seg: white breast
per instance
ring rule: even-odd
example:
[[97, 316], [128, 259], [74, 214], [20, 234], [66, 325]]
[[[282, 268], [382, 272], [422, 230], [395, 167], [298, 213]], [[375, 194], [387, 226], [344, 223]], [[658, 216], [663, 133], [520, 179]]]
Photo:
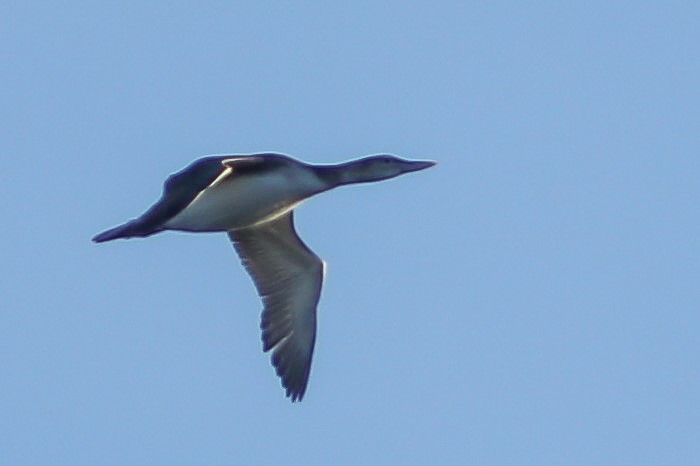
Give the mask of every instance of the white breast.
[[166, 228], [177, 230], [194, 231], [227, 231], [243, 228], [279, 215], [293, 208], [313, 192], [307, 183], [298, 183], [296, 179], [291, 181], [288, 173], [267, 173], [263, 175], [237, 176], [233, 174], [227, 178], [220, 179], [202, 192], [184, 209], [165, 224]]

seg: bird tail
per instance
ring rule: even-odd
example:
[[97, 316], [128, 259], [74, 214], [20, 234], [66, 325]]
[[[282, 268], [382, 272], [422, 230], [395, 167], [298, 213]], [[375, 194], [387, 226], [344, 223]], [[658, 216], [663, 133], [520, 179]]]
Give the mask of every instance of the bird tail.
[[133, 220], [124, 224], [107, 230], [99, 234], [92, 238], [92, 241], [99, 243], [121, 238], [142, 237], [149, 236], [162, 230], [160, 229], [147, 228], [143, 223], [138, 220]]

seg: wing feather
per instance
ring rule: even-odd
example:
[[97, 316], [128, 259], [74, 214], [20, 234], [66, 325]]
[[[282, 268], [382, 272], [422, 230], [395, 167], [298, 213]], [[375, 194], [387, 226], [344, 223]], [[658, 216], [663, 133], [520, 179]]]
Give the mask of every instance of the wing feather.
[[295, 401], [303, 399], [308, 382], [316, 334], [316, 312], [323, 281], [323, 261], [310, 250], [297, 235], [293, 222], [293, 213], [289, 212], [273, 220], [250, 228], [229, 232], [229, 236], [245, 267], [251, 276], [263, 303], [261, 326], [264, 351], [272, 351], [271, 359], [288, 397]]

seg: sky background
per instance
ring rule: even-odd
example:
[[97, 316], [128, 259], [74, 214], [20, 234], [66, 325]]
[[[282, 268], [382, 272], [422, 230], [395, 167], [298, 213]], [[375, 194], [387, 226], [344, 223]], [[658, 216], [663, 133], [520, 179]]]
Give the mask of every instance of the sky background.
[[[5, 2], [0, 17], [0, 185], [2, 228], [0, 247], [0, 463], [7, 465], [355, 465], [362, 464], [585, 465], [700, 465], [700, 222], [698, 218], [700, 155], [700, 5], [683, 1], [257, 2]], [[435, 168], [382, 183], [342, 188], [306, 202], [295, 215], [300, 235], [329, 265], [319, 310], [319, 332], [309, 387], [303, 403], [289, 403], [260, 344], [258, 296], [225, 235], [168, 233], [144, 239], [94, 245], [92, 235], [140, 214], [159, 196], [164, 178], [204, 154], [279, 151], [314, 163], [330, 163], [381, 152], [439, 161]]]

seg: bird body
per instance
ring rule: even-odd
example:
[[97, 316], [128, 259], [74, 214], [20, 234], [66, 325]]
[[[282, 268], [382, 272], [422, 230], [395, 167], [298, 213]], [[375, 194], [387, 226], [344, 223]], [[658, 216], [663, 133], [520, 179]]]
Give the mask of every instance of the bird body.
[[301, 400], [306, 390], [315, 340], [316, 326], [316, 310], [323, 281], [324, 263], [297, 236], [293, 222], [293, 209], [307, 198], [340, 185], [381, 180], [430, 167], [435, 162], [403, 160], [392, 156], [376, 156], [335, 165], [310, 165], [280, 154], [256, 154], [206, 157], [198, 160], [166, 180], [162, 197], [140, 217], [97, 235], [92, 241], [103, 242], [119, 238], [144, 237], [166, 230], [197, 232], [227, 232], [244, 265], [250, 274], [264, 305], [262, 317], [263, 349], [272, 352], [272, 361], [291, 401]]

